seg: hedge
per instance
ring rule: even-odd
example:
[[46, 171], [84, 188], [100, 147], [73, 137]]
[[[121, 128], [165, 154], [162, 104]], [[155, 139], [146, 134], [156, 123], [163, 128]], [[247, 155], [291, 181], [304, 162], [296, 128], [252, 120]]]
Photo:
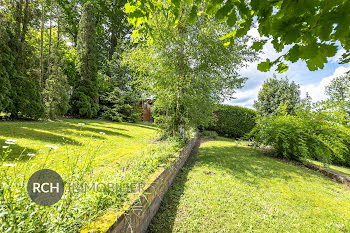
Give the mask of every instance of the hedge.
[[208, 128], [211, 130], [215, 130], [219, 135], [227, 137], [235, 138], [239, 138], [250, 132], [254, 127], [256, 123], [255, 121], [256, 115], [256, 111], [249, 109], [241, 107], [225, 105], [219, 105], [218, 110], [214, 113], [213, 120], [211, 124]]

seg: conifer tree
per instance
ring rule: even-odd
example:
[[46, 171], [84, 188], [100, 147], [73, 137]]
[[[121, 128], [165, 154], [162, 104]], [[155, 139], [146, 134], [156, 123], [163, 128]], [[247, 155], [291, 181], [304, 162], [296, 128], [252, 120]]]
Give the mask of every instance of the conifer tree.
[[77, 49], [77, 67], [80, 77], [75, 85], [74, 90], [71, 101], [72, 103], [72, 113], [77, 115], [80, 117], [85, 117], [89, 118], [94, 117], [97, 115], [99, 109], [98, 100], [97, 77], [97, 68], [95, 31], [94, 8], [92, 4], [88, 1], [84, 6], [84, 7], [80, 22], [79, 29]]
[[9, 77], [11, 73], [10, 73], [13, 69], [14, 61], [13, 50], [12, 52], [8, 45], [9, 39], [10, 39], [5, 26], [2, 24], [0, 24], [0, 53], [2, 54], [0, 57], [0, 112], [6, 112], [6, 110], [12, 102], [9, 96], [10, 94], [10, 89], [11, 87]]
[[60, 19], [58, 13], [57, 19], [58, 17], [57, 24], [57, 40], [55, 52], [53, 55], [54, 60], [54, 64], [52, 68], [52, 72], [50, 72], [48, 77], [45, 82], [45, 86], [44, 95], [45, 102], [47, 115], [49, 118], [54, 119], [67, 113], [69, 107], [68, 86], [67, 76], [66, 76], [61, 68], [62, 64], [60, 57], [60, 39], [61, 41], [60, 34]]

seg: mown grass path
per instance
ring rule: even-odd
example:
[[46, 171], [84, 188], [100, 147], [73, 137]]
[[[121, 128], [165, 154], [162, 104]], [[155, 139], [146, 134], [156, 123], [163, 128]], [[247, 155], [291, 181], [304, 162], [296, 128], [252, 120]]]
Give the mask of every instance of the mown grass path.
[[159, 210], [147, 231], [151, 232], [350, 232], [350, 189], [336, 183], [316, 172], [312, 171], [268, 157], [254, 149], [240, 145], [235, 141], [221, 138], [220, 140], [206, 142], [201, 144], [197, 155], [191, 159], [178, 175], [165, 197]]

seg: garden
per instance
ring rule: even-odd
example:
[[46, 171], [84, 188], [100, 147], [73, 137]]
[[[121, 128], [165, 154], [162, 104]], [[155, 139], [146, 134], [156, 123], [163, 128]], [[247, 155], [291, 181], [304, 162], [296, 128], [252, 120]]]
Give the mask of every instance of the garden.
[[350, 17], [350, 1], [332, 1], [223, 1], [211, 0], [205, 1], [105, 0], [0, 0], [0, 232], [289, 232], [350, 232]]

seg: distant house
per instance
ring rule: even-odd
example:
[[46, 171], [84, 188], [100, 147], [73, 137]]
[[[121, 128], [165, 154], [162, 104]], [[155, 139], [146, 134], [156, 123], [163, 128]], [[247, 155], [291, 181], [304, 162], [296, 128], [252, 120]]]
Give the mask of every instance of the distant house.
[[142, 114], [142, 121], [147, 122], [148, 122], [152, 121], [151, 112], [151, 107], [153, 103], [154, 102], [150, 99], [145, 99], [140, 101], [137, 107], [139, 108]]

